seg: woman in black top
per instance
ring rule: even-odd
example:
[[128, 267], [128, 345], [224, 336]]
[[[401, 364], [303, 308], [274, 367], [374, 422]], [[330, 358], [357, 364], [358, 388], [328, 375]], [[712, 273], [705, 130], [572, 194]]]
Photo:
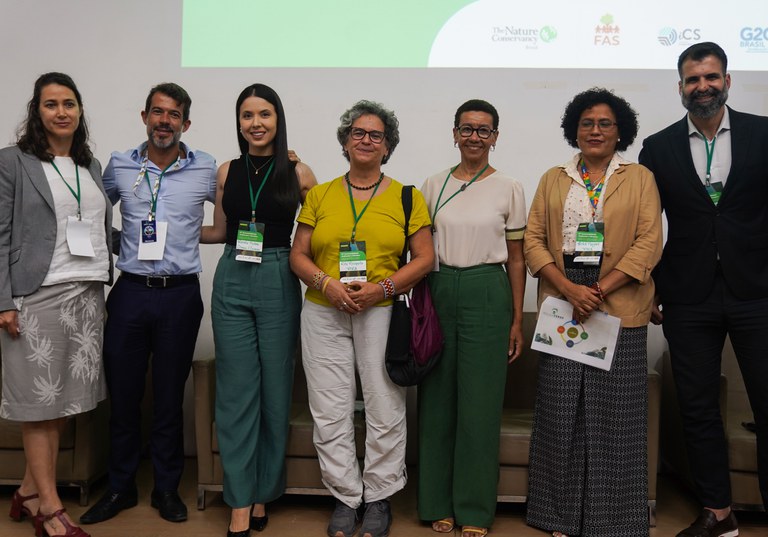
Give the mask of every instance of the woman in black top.
[[227, 537], [246, 537], [252, 528], [261, 532], [268, 522], [264, 504], [281, 496], [285, 487], [284, 457], [288, 431], [294, 355], [298, 337], [300, 306], [300, 287], [288, 264], [291, 236], [297, 208], [316, 180], [309, 166], [289, 160], [285, 120], [281, 99], [270, 87], [255, 83], [242, 91], [236, 102], [237, 135], [242, 156], [222, 165], [217, 172], [217, 195], [213, 226], [203, 226], [201, 242], [206, 243], [227, 242], [215, 274], [211, 304], [216, 356], [216, 403], [215, 414], [224, 478], [224, 500], [232, 509]]

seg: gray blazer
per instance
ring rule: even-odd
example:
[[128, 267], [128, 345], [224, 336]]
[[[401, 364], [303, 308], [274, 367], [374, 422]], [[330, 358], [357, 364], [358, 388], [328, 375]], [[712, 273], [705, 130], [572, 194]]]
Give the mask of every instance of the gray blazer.
[[[35, 156], [23, 153], [16, 145], [0, 149], [0, 311], [16, 309], [11, 297], [29, 295], [38, 290], [47, 274], [53, 256], [56, 234], [56, 218], [53, 197], [40, 160]], [[104, 196], [106, 204], [105, 227], [108, 252], [111, 252], [111, 241], [112, 205], [105, 193], [101, 178], [101, 165], [94, 158], [88, 170]], [[109, 263], [110, 283], [113, 271], [112, 256], [110, 255]]]

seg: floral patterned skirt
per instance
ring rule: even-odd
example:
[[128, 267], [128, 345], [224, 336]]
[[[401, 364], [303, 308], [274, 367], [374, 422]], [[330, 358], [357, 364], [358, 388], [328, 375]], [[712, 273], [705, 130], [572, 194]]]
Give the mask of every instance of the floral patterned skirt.
[[106, 395], [102, 355], [105, 315], [103, 282], [69, 282], [41, 288], [31, 295], [15, 298], [21, 334], [13, 340], [5, 330], [0, 331], [0, 351], [2, 355], [2, 399], [0, 403], [0, 417], [15, 421], [40, 421], [75, 415], [93, 409]]

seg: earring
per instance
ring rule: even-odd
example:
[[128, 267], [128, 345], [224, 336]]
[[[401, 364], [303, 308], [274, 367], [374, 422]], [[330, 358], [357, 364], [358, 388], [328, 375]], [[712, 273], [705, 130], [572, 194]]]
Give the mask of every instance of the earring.
[[458, 146], [458, 141], [455, 140], [454, 143], [454, 148], [457, 148]]
[[495, 151], [495, 149], [496, 145], [494, 144], [492, 145], [491, 145], [490, 149], [491, 151]]

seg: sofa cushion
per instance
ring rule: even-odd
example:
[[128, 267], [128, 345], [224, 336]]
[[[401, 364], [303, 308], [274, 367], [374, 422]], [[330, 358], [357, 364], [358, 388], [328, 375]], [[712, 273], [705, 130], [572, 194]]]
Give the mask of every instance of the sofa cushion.
[[501, 424], [499, 461], [501, 465], [510, 465], [527, 466], [529, 458], [530, 439], [532, 426], [533, 414], [533, 409], [525, 409], [507, 408], [503, 410]]
[[733, 471], [746, 472], [757, 472], [757, 457], [756, 434], [747, 430], [742, 426], [742, 422], [748, 422], [753, 421], [752, 415], [747, 412], [743, 412], [731, 411], [728, 416], [727, 427], [730, 468]]

